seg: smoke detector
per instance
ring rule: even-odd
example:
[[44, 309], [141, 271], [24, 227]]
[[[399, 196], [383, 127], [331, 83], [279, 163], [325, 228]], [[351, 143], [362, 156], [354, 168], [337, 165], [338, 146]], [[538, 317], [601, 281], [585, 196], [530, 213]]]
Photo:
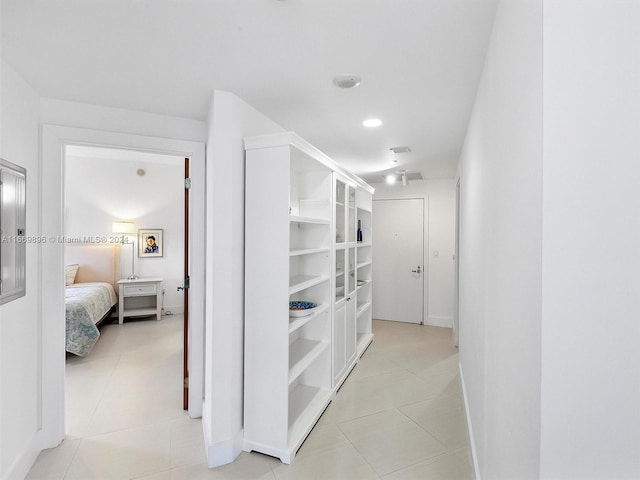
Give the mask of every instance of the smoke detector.
[[333, 84], [340, 88], [347, 89], [356, 87], [360, 84], [362, 79], [359, 75], [346, 73], [348, 74], [342, 74], [336, 75], [333, 79]]

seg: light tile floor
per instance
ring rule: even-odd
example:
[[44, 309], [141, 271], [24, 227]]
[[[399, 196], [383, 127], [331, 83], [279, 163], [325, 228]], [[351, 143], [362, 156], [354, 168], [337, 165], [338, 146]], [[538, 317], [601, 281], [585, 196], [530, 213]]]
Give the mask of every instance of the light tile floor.
[[105, 325], [100, 340], [87, 358], [71, 357], [67, 359], [67, 437], [60, 447], [42, 452], [28, 475], [27, 479], [94, 479], [197, 480], [201, 479], [336, 480], [380, 479], [389, 480], [466, 480], [471, 478], [464, 417], [458, 381], [458, 352], [451, 344], [451, 333], [449, 329], [374, 320], [374, 342], [359, 362], [299, 451], [291, 466], [259, 453], [242, 453], [234, 463], [213, 469], [207, 469], [200, 420], [189, 419], [181, 407], [181, 382], [182, 316], [168, 316], [159, 321], [147, 320]]

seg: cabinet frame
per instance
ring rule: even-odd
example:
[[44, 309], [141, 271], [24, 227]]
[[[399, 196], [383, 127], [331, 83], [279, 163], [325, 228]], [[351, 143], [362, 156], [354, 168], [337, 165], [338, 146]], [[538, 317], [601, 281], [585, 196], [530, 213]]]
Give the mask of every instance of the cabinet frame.
[[[285, 463], [292, 462], [298, 449], [326, 408], [337, 389], [333, 377], [335, 288], [335, 231], [334, 172], [343, 175], [353, 187], [373, 193], [373, 189], [296, 135], [288, 133], [245, 138], [246, 161], [245, 180], [245, 298], [244, 429], [243, 450], [255, 450], [278, 458]], [[308, 317], [289, 318], [288, 307], [289, 300], [309, 300], [320, 304]], [[355, 300], [349, 304], [353, 329], [353, 359], [356, 355], [356, 324], [357, 306]], [[348, 364], [351, 369], [355, 361], [350, 358]], [[355, 241], [351, 247], [356, 258]]]

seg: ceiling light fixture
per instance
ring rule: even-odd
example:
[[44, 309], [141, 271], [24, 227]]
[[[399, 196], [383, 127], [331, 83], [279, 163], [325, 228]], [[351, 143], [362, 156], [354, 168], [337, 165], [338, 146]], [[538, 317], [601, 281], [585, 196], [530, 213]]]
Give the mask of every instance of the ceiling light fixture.
[[363, 126], [371, 128], [378, 127], [382, 125], [382, 121], [379, 119], [375, 118], [372, 118], [368, 119], [363, 122]]
[[386, 183], [390, 184], [394, 184], [400, 180], [403, 186], [408, 186], [409, 181], [420, 180], [424, 180], [423, 175], [419, 172], [409, 172], [406, 170], [397, 170], [397, 171], [390, 173], [380, 175]]
[[340, 88], [347, 89], [356, 87], [360, 84], [362, 79], [359, 75], [355, 74], [346, 73], [337, 75], [333, 78], [333, 84]]

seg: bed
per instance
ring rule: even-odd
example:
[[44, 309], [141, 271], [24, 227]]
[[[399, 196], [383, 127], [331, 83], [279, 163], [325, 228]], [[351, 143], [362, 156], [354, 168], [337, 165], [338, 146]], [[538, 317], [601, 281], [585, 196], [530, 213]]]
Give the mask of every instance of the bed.
[[116, 266], [118, 265], [117, 250], [111, 245], [88, 245], [80, 244], [65, 247], [65, 285], [66, 335], [66, 351], [79, 356], [84, 356], [90, 353], [100, 336], [99, 326], [104, 321], [110, 318], [117, 304], [117, 298], [114, 287], [118, 272]]
[[100, 336], [98, 325], [111, 316], [117, 302], [115, 291], [109, 283], [99, 282], [92, 282], [88, 283], [75, 283], [66, 287], [65, 292], [66, 327], [66, 351], [81, 356], [88, 355]]

